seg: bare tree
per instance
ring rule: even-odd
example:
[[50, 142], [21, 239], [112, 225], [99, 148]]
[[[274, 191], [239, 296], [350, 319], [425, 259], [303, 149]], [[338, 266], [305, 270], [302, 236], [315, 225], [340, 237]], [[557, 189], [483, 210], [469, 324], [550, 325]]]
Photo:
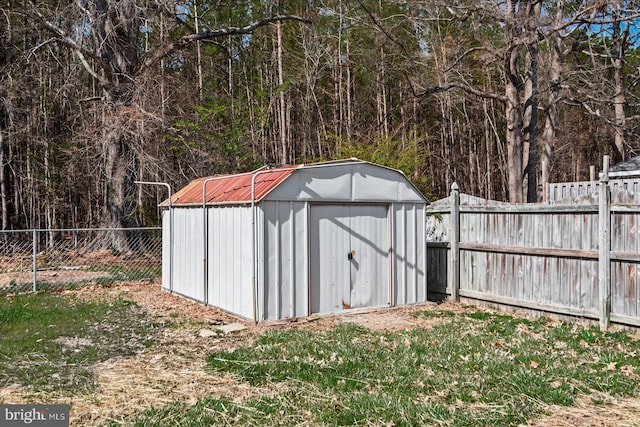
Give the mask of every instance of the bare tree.
[[[524, 1], [517, 0], [506, 0], [502, 2], [457, 2], [450, 4], [436, 1], [429, 4], [429, 10], [423, 2], [416, 4], [418, 20], [427, 21], [427, 26], [434, 22], [484, 23], [484, 28], [503, 34], [502, 39], [488, 37], [483, 41], [470, 37], [477, 44], [460, 48], [458, 57], [448, 61], [447, 69], [453, 70], [453, 78], [416, 91], [416, 95], [429, 95], [456, 89], [477, 97], [499, 101], [504, 105], [504, 132], [507, 150], [508, 199], [515, 203], [536, 201], [540, 192], [538, 184], [539, 165], [538, 158], [538, 113], [540, 95], [538, 85], [540, 47], [542, 43], [558, 44], [562, 36], [585, 26], [597, 23], [592, 18], [604, 3], [600, 1], [582, 2], [570, 12], [563, 8], [564, 1], [543, 6], [543, 0]], [[471, 58], [481, 57], [486, 67], [500, 62], [502, 73], [502, 92], [493, 89], [488, 91], [459, 72], [461, 66]], [[542, 182], [546, 184], [551, 161], [551, 148], [554, 135], [550, 128], [545, 132], [542, 162], [545, 170]], [[548, 110], [552, 117], [545, 122], [552, 128], [557, 117], [558, 85], [552, 87], [552, 104]], [[560, 50], [555, 60], [555, 80], [560, 79], [562, 55]], [[431, 46], [431, 56], [436, 57], [439, 50], [436, 46]]]
[[[126, 227], [135, 223], [136, 200], [133, 182], [139, 171], [139, 163], [144, 153], [145, 133], [140, 129], [164, 125], [162, 117], [144, 108], [144, 94], [141, 90], [142, 83], [161, 60], [177, 53], [200, 41], [236, 35], [246, 35], [263, 26], [288, 20], [309, 22], [302, 18], [290, 15], [277, 15], [254, 21], [244, 26], [210, 30], [195, 31], [186, 27], [184, 35], [147, 49], [143, 58], [140, 47], [145, 34], [140, 31], [144, 19], [158, 12], [154, 7], [144, 7], [134, 0], [123, 0], [116, 2], [105, 0], [88, 0], [68, 3], [65, 8], [50, 10], [30, 2], [25, 4], [24, 14], [50, 33], [59, 45], [73, 52], [86, 71], [98, 85], [99, 93], [89, 101], [97, 102], [96, 113], [99, 117], [94, 136], [100, 148], [99, 162], [104, 180], [102, 224], [109, 227]], [[126, 242], [120, 237], [114, 238], [113, 245], [118, 249], [126, 249]], [[168, 14], [176, 15], [175, 5], [170, 4], [160, 4]], [[75, 23], [70, 29], [59, 25], [70, 17], [74, 17]], [[175, 25], [184, 27], [188, 22], [176, 16]]]
[[607, 139], [610, 143], [611, 151], [616, 161], [625, 160], [633, 149], [630, 133], [634, 128], [633, 123], [640, 117], [633, 113], [637, 104], [637, 93], [629, 89], [638, 81], [640, 74], [632, 59], [638, 53], [634, 47], [639, 39], [637, 21], [640, 17], [640, 4], [636, 1], [602, 1], [583, 22], [589, 30], [580, 42], [573, 61], [573, 68], [563, 87], [567, 93], [565, 100], [568, 104], [578, 105], [597, 122], [604, 123], [610, 134]]

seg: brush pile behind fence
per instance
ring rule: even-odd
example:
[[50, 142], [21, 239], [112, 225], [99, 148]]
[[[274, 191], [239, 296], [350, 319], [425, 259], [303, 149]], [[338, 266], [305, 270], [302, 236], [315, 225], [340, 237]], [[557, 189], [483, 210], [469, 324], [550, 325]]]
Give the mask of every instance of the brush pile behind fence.
[[36, 230], [0, 231], [0, 295], [21, 292], [71, 288], [91, 284], [108, 284], [120, 281], [152, 281], [161, 277], [162, 249], [161, 228], [100, 229]]

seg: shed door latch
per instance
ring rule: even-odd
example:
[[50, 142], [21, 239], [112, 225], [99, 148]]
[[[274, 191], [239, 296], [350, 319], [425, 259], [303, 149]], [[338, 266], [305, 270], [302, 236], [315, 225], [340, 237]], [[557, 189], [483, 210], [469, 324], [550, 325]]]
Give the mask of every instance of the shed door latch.
[[350, 262], [353, 258], [353, 256], [352, 252], [348, 252], [347, 257], [347, 258]]

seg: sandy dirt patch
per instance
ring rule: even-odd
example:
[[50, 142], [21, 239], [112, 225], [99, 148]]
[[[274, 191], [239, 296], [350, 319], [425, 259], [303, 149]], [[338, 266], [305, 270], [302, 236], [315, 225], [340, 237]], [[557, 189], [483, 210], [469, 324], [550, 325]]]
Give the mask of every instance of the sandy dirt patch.
[[[76, 270], [47, 270], [47, 271], [37, 271], [37, 279], [38, 283], [53, 284], [69, 283], [92, 282], [100, 279], [112, 277], [108, 272], [99, 272]], [[0, 288], [7, 287], [16, 284], [21, 285], [33, 283], [33, 272], [9, 272], [0, 274]]]
[[[530, 423], [529, 426], [534, 427], [633, 427], [640, 426], [640, 399], [634, 398], [617, 399], [608, 395], [579, 396], [575, 405], [571, 407], [552, 406], [548, 408], [549, 416]], [[594, 400], [600, 403], [594, 405]]]

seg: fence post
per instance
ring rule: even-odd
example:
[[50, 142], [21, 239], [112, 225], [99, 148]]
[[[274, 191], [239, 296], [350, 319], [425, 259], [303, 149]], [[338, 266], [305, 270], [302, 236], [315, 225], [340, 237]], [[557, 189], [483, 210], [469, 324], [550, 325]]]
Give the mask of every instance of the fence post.
[[599, 190], [599, 257], [598, 261], [599, 269], [599, 324], [602, 331], [607, 330], [610, 322], [611, 300], [611, 258], [610, 254], [611, 248], [611, 217], [610, 204], [611, 196], [609, 184], [609, 156], [604, 156], [603, 161], [603, 172], [600, 179]]
[[450, 216], [450, 234], [449, 238], [450, 242], [450, 261], [451, 271], [448, 275], [451, 292], [451, 297], [455, 302], [459, 301], [460, 277], [459, 245], [460, 237], [460, 224], [459, 205], [460, 201], [458, 184], [454, 182], [451, 187], [450, 200], [451, 213]]
[[32, 260], [33, 280], [33, 292], [37, 292], [37, 230], [33, 228], [32, 233]]

